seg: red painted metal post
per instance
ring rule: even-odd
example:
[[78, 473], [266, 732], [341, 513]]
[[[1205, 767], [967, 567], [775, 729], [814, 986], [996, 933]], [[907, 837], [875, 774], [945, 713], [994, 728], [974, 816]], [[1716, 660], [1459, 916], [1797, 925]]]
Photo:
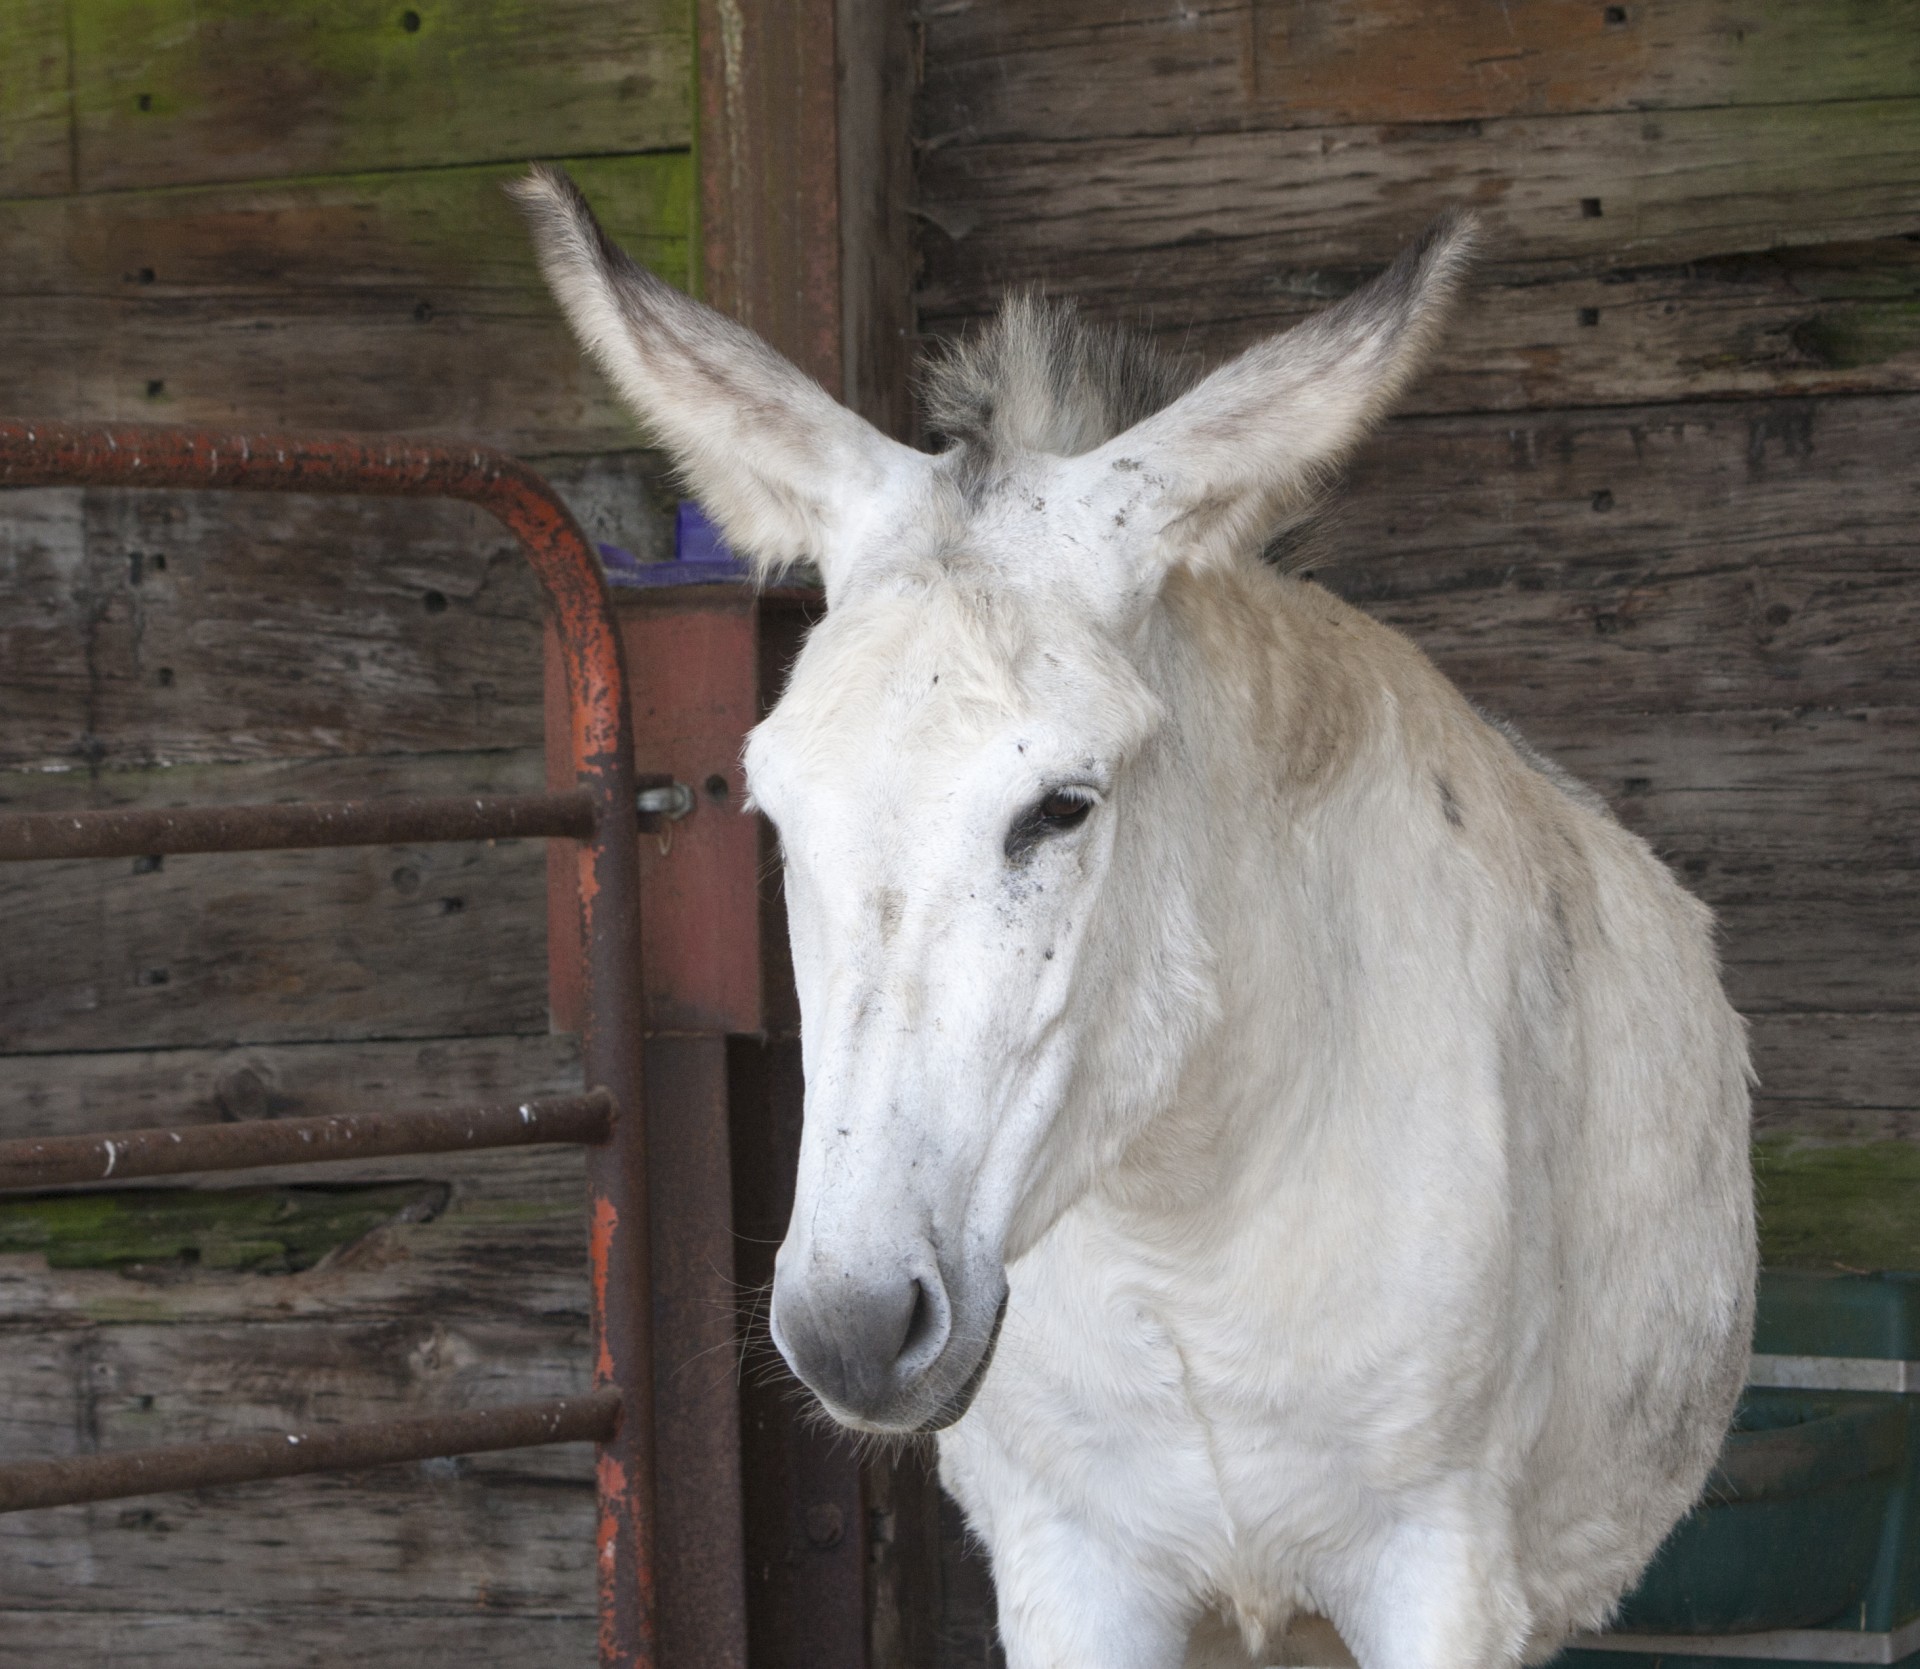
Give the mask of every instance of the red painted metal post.
[[579, 846], [579, 899], [585, 944], [583, 1058], [587, 1087], [610, 1091], [617, 1111], [609, 1140], [588, 1150], [589, 1232], [595, 1389], [617, 1389], [623, 1408], [617, 1431], [598, 1449], [599, 1515], [596, 1540], [602, 1669], [651, 1669], [654, 1664], [654, 1478], [648, 1201], [643, 1090], [637, 831], [631, 723], [620, 640], [599, 559], [568, 511], [542, 478], [516, 460], [488, 449], [346, 435], [229, 435], [142, 426], [91, 427], [0, 419], [0, 486], [103, 485], [457, 498], [484, 508], [518, 535], [547, 597], [558, 630], [570, 706], [570, 749], [575, 784], [593, 803], [595, 833]]

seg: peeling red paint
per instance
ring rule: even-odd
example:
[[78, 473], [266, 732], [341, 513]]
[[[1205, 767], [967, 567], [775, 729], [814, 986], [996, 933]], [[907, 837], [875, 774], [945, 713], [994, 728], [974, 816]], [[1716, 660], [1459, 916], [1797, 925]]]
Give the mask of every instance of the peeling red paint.
[[617, 1588], [622, 1525], [613, 1504], [625, 1500], [627, 1492], [626, 1474], [619, 1462], [603, 1450], [599, 1455], [596, 1472], [598, 1498], [601, 1504], [596, 1530], [596, 1566], [599, 1607], [598, 1647], [602, 1666], [621, 1662], [617, 1625], [619, 1609]]
[[589, 1235], [590, 1276], [592, 1291], [592, 1312], [597, 1343], [594, 1373], [596, 1385], [611, 1383], [614, 1377], [614, 1364], [606, 1324], [609, 1276], [615, 1238], [619, 1223], [619, 1213], [611, 1201], [603, 1197], [594, 1200]]

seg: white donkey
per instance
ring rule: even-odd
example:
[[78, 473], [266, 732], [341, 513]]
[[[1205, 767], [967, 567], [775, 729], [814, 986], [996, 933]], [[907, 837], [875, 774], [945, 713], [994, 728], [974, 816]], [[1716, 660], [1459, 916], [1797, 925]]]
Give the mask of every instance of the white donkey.
[[1285, 1661], [1295, 1614], [1329, 1617], [1365, 1669], [1463, 1669], [1537, 1661], [1609, 1611], [1702, 1486], [1744, 1374], [1754, 1266], [1744, 1028], [1721, 994], [1708, 914], [1590, 794], [1480, 716], [1409, 642], [1261, 557], [1264, 546], [1413, 373], [1457, 283], [1467, 236], [1444, 222], [1372, 285], [1193, 385], [1063, 311], [1020, 302], [933, 377], [933, 418], [953, 443], [935, 457], [885, 439], [751, 335], [640, 270], [607, 241], [567, 179], [543, 170], [519, 186], [548, 278], [577, 332], [737, 547], [765, 565], [817, 562], [829, 605], [746, 755], [754, 800], [780, 829], [808, 1080], [797, 1199], [774, 1284], [772, 1330], [787, 1361], [839, 1421], [869, 1433], [938, 1432], [942, 1475], [991, 1553], [1012, 1669], [1150, 1669]]

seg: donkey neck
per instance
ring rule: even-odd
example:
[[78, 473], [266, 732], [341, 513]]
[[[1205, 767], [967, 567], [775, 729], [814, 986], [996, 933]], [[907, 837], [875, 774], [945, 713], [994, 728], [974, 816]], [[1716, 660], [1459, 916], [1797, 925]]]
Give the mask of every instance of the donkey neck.
[[1160, 867], [1186, 885], [1210, 962], [1215, 1011], [1187, 1057], [1175, 1094], [1156, 1112], [1108, 1181], [1107, 1193], [1179, 1222], [1192, 1212], [1220, 1221], [1220, 1203], [1243, 1190], [1261, 1190], [1328, 1140], [1344, 1146], [1394, 1138], [1381, 1095], [1410, 1036], [1453, 1001], [1418, 964], [1423, 948], [1473, 932], [1456, 876], [1485, 868], [1477, 845], [1497, 834], [1458, 826], [1458, 794], [1492, 805], [1502, 768], [1486, 747], [1491, 736], [1458, 693], [1409, 642], [1310, 582], [1255, 570], [1187, 577], [1169, 583], [1155, 669], [1174, 720], [1158, 762], [1171, 803], [1191, 805], [1191, 849]]

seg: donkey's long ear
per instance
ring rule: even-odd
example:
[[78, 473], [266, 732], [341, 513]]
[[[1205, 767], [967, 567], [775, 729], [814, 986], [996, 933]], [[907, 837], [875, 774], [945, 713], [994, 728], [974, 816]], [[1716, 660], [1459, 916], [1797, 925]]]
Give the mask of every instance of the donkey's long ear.
[[1473, 227], [1469, 218], [1456, 212], [1437, 221], [1381, 275], [1333, 307], [1231, 361], [1170, 405], [1078, 461], [1095, 500], [1141, 537], [1131, 549], [1147, 571], [1139, 577], [1155, 585], [1154, 572], [1179, 563], [1208, 564], [1257, 554], [1277, 527], [1308, 498], [1416, 373], [1443, 323], [1469, 258]]
[[507, 187], [529, 221], [543, 274], [583, 345], [653, 436], [663, 445], [730, 543], [764, 572], [807, 557], [819, 564], [831, 587], [840, 549], [861, 514], [929, 466], [925, 456], [892, 441], [838, 402], [750, 331], [682, 294], [635, 263], [605, 235], [572, 179], [557, 169], [538, 167]]

